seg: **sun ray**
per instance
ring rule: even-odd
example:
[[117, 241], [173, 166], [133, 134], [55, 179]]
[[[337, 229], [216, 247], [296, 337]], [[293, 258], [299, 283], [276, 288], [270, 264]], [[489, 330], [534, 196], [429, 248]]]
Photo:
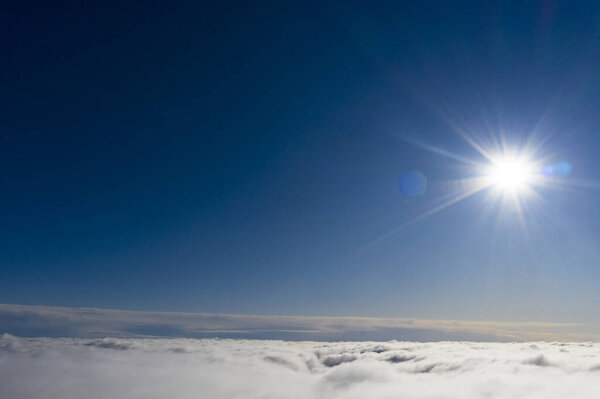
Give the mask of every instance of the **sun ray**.
[[489, 187], [490, 183], [484, 178], [478, 177], [462, 179], [457, 182], [463, 187], [467, 186], [471, 187], [455, 195], [450, 195], [451, 197], [443, 202], [439, 205], [396, 227], [384, 234], [373, 240], [365, 246], [365, 250], [371, 248], [393, 236], [393, 235], [410, 226], [447, 208], [452, 205], [457, 203]]
[[431, 145], [414, 139], [406, 138], [408, 137], [403, 137], [402, 139], [407, 142], [417, 146], [423, 149], [442, 156], [470, 165], [479, 165], [479, 163], [451, 152]]

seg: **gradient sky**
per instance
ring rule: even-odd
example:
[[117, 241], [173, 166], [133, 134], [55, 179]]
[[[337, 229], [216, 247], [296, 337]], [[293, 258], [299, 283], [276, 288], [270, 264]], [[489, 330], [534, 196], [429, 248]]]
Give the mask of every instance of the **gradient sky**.
[[[300, 315], [340, 315], [460, 319], [600, 322], [600, 156], [600, 51], [600, 6], [594, 2], [552, 1], [483, 2], [267, 2], [217, 3], [147, 2], [62, 2], [41, 8], [15, 2], [1, 6], [0, 185], [0, 303], [102, 307], [143, 310]], [[499, 206], [486, 189], [415, 223], [406, 224], [457, 194], [451, 183], [478, 173], [465, 162], [425, 149], [428, 145], [476, 162], [487, 162], [457, 131], [484, 145], [503, 138], [514, 149], [533, 139], [544, 142], [538, 153], [549, 163], [569, 162], [573, 168], [569, 176], [555, 177], [556, 187], [539, 187], [537, 199], [525, 199], [521, 215], [511, 206]], [[409, 170], [420, 170], [430, 181], [424, 196], [403, 197], [397, 180]]]

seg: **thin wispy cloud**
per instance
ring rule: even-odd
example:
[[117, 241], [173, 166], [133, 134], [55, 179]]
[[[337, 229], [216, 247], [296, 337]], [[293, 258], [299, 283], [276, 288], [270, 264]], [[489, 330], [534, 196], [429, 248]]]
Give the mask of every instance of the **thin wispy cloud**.
[[0, 305], [0, 333], [8, 333], [19, 336], [36, 337], [77, 337], [84, 338], [107, 337], [161, 337], [278, 339], [323, 341], [382, 340], [439, 341], [447, 340], [474, 341], [600, 341], [600, 335], [592, 326], [570, 323], [503, 322], [485, 321], [434, 320], [398, 318], [278, 316], [126, 311], [101, 309], [13, 305]]

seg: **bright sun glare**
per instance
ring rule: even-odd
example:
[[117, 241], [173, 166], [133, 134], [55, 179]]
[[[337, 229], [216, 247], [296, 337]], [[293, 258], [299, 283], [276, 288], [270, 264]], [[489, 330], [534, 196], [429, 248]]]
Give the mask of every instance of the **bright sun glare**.
[[520, 159], [515, 157], [504, 157], [493, 161], [487, 173], [490, 185], [494, 186], [504, 192], [511, 192], [516, 193], [528, 187], [533, 181], [535, 177], [534, 168], [532, 163], [524, 159]]
[[565, 160], [557, 163], [548, 163], [548, 156], [539, 157], [539, 153], [543, 143], [538, 143], [533, 138], [529, 137], [526, 146], [507, 147], [504, 136], [500, 136], [490, 145], [483, 145], [463, 131], [458, 128], [457, 133], [485, 159], [476, 161], [466, 158], [443, 149], [420, 142], [408, 140], [412, 143], [428, 151], [464, 163], [468, 168], [470, 177], [449, 181], [446, 197], [436, 205], [396, 228], [376, 239], [372, 244], [385, 240], [399, 230], [441, 211], [482, 191], [488, 191], [483, 201], [489, 201], [490, 205], [500, 203], [503, 209], [516, 210], [521, 226], [525, 226], [525, 213], [530, 211], [535, 207], [543, 205], [542, 198], [538, 189], [554, 187], [563, 187], [566, 183], [564, 179], [571, 173], [571, 164]]

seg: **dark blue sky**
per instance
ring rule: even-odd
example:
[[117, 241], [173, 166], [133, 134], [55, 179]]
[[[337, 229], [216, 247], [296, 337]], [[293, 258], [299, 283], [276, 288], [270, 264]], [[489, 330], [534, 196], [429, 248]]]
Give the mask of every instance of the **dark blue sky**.
[[[547, 1], [489, 2], [273, 2], [212, 4], [146, 1], [142, 2], [60, 2], [36, 6], [13, 2], [0, 7], [0, 41], [2, 48], [0, 110], [0, 302], [152, 310], [276, 314], [394, 316], [465, 319], [598, 321], [600, 210], [599, 173], [600, 6], [595, 2]], [[539, 187], [522, 215], [500, 207], [483, 191], [413, 224], [405, 224], [457, 194], [450, 182], [478, 173], [466, 164], [424, 149], [415, 141], [483, 163], [486, 159], [456, 133], [459, 129], [483, 145], [503, 138], [516, 149], [532, 137], [545, 140], [539, 152], [549, 162], [569, 161], [573, 171], [555, 187]], [[403, 197], [397, 179], [410, 170], [420, 170], [430, 181], [424, 196]]]

